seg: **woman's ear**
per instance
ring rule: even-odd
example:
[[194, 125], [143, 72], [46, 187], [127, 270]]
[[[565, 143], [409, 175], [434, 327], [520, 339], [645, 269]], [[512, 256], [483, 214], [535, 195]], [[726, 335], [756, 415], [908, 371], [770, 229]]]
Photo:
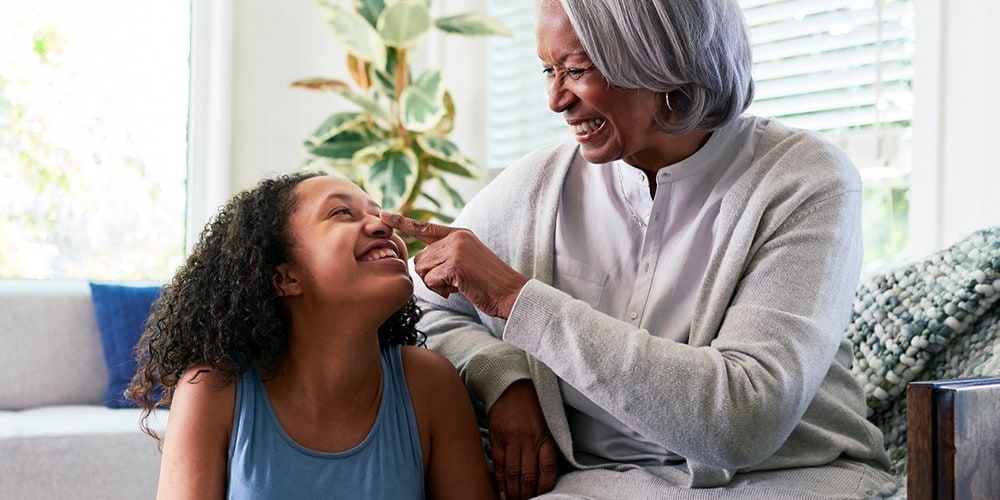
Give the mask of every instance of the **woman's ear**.
[[278, 296], [288, 297], [289, 296], [296, 296], [301, 294], [301, 288], [292, 266], [287, 263], [283, 263], [276, 267], [272, 277], [272, 282]]

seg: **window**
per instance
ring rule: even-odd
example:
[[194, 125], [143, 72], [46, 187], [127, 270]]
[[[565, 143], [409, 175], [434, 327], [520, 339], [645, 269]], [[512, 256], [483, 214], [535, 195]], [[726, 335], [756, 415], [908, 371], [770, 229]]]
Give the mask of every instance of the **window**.
[[867, 272], [876, 272], [904, 259], [907, 248], [911, 120], [913, 113], [914, 4], [912, 0], [739, 0], [750, 28], [754, 49], [754, 74], [757, 92], [749, 113], [775, 118], [789, 125], [819, 131], [844, 148], [859, 168], [864, 182], [863, 213]]
[[150, 2], [57, 0], [44, 2], [17, 0], [6, 3], [0, 26], [0, 236], [0, 278], [51, 279], [158, 280], [167, 279], [183, 259], [185, 226], [190, 17], [190, 2]]
[[[754, 43], [756, 94], [750, 113], [777, 118], [786, 124], [819, 131], [844, 148], [861, 170], [865, 186], [863, 210], [866, 252], [865, 272], [874, 272], [899, 259], [908, 247], [907, 229], [913, 65], [913, 0], [740, 0]], [[568, 137], [562, 121], [548, 109], [544, 82], [535, 50], [534, 27], [537, 10], [535, 3], [516, 0], [489, 0], [489, 13], [504, 21], [514, 33], [513, 38], [491, 40], [488, 44], [486, 162], [489, 168], [501, 168], [536, 147]]]

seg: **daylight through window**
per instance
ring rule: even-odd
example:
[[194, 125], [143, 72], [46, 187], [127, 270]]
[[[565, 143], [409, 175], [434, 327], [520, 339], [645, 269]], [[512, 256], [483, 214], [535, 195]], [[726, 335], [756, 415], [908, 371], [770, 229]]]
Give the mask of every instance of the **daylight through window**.
[[0, 22], [0, 278], [134, 280], [163, 280], [171, 276], [184, 255], [185, 184], [187, 168], [187, 133], [190, 15], [190, 2], [155, 2], [58, 0], [54, 1], [14, 0], [6, 3]]

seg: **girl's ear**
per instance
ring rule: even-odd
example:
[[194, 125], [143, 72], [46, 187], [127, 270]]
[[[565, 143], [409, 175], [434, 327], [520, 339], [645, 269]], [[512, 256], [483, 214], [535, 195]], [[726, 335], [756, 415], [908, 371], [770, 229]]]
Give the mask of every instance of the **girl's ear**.
[[272, 282], [278, 296], [286, 297], [291, 296], [297, 296], [302, 293], [300, 285], [292, 266], [287, 263], [283, 263], [276, 267], [272, 277]]

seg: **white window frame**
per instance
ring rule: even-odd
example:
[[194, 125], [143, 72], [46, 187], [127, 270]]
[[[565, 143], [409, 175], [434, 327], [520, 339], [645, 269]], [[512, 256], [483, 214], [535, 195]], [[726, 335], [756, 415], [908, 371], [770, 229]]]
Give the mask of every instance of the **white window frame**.
[[202, 231], [204, 223], [209, 220], [229, 197], [231, 171], [232, 67], [234, 55], [233, 36], [234, 9], [233, 0], [192, 1], [191, 53], [188, 145], [186, 240], [186, 249], [190, 250]]

